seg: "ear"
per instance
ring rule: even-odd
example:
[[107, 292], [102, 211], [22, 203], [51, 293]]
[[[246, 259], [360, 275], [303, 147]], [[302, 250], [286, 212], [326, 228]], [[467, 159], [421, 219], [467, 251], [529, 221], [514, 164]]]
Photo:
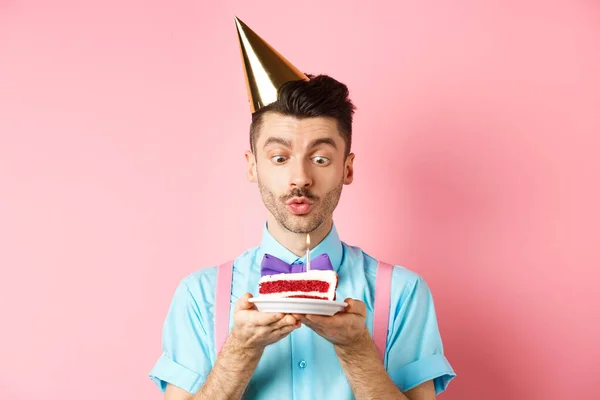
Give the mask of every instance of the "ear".
[[344, 181], [343, 183], [347, 185], [351, 184], [353, 181], [353, 162], [355, 157], [355, 153], [350, 153], [346, 159], [344, 169]]
[[245, 156], [247, 163], [247, 177], [248, 181], [256, 183], [257, 182], [256, 161], [255, 157], [251, 150], [249, 150], [245, 152]]

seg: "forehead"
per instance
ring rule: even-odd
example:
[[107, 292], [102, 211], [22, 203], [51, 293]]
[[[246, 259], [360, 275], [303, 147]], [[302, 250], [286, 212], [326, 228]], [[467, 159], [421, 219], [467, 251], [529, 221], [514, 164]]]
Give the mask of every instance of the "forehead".
[[293, 116], [283, 115], [272, 112], [267, 112], [263, 117], [256, 144], [264, 143], [267, 138], [272, 136], [289, 138], [290, 140], [299, 139], [309, 139], [329, 137], [343, 142], [343, 140], [338, 129], [337, 121], [333, 118], [329, 117], [314, 117], [298, 118]]

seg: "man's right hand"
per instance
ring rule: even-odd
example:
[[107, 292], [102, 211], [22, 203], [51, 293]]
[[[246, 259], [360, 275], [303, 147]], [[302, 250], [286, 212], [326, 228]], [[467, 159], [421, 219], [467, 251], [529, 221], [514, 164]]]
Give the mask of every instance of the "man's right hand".
[[234, 325], [230, 334], [230, 338], [234, 340], [237, 345], [249, 351], [257, 351], [262, 352], [267, 345], [277, 342], [285, 337], [291, 332], [301, 326], [301, 322], [291, 315], [287, 315], [282, 313], [273, 313], [259, 312], [254, 304], [247, 301], [253, 296], [249, 293], [246, 293], [236, 302], [234, 314]]
[[252, 295], [247, 293], [236, 302], [234, 314], [234, 326], [223, 347], [206, 381], [195, 395], [169, 384], [165, 394], [165, 399], [172, 400], [241, 399], [244, 392], [258, 364], [266, 346], [280, 340], [301, 326], [301, 322], [291, 315], [259, 312], [253, 303], [248, 302]]

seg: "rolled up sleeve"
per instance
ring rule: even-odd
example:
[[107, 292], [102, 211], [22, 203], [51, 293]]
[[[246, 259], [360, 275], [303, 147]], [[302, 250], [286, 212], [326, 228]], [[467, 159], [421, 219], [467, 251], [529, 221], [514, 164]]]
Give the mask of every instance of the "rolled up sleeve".
[[196, 393], [200, 388], [207, 378], [208, 374], [199, 374], [177, 363], [164, 354], [158, 359], [149, 376], [155, 383], [163, 393], [166, 389], [167, 383], [169, 383], [185, 390], [190, 393]]
[[447, 387], [449, 382], [456, 376], [446, 357], [440, 354], [426, 356], [422, 358], [396, 370], [391, 376], [392, 380], [401, 391], [406, 391], [417, 386], [425, 381], [433, 380], [436, 392], [438, 394], [444, 391]]
[[210, 312], [213, 304], [207, 305], [204, 298], [197, 302], [184, 278], [176, 290], [163, 326], [162, 337], [162, 353], [149, 374], [150, 378], [164, 394], [168, 383], [176, 386], [192, 394], [198, 392], [206, 380], [214, 362], [213, 340], [212, 327]]
[[[404, 392], [413, 388], [426, 381], [433, 380], [436, 394], [443, 392], [456, 374], [444, 354], [442, 341], [438, 326], [432, 295], [424, 279], [413, 273], [408, 280], [408, 270], [403, 269], [394, 273], [392, 287], [402, 287], [391, 307], [386, 355], [386, 368], [391, 378], [398, 388]], [[407, 285], [400, 282], [413, 282]]]

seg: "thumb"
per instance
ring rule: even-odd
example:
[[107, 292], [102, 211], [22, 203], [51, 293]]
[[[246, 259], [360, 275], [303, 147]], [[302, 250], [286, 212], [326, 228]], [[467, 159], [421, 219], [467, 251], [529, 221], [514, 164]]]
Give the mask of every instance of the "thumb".
[[363, 317], [366, 317], [366, 304], [361, 301], [350, 298], [348, 298], [344, 300], [348, 305], [346, 308], [345, 312], [356, 314], [357, 314]]
[[248, 310], [254, 308], [254, 304], [249, 302], [248, 300], [253, 297], [251, 293], [246, 293], [236, 301], [235, 310], [236, 311], [244, 310]]

